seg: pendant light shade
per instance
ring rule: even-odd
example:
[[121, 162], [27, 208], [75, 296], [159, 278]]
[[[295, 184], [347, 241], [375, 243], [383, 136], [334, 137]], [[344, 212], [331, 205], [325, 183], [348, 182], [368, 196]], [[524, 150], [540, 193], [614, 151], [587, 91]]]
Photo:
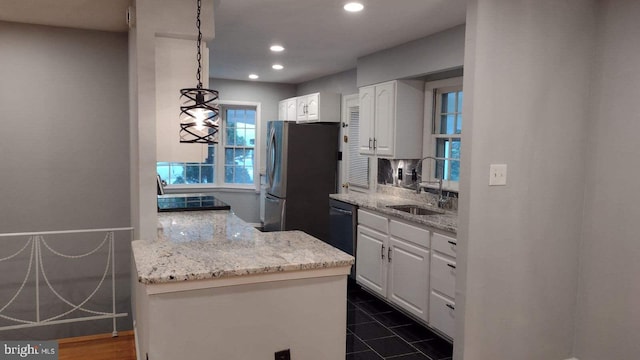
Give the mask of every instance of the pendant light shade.
[[180, 90], [180, 98], [181, 102], [180, 111], [180, 143], [201, 143], [214, 144], [218, 142], [217, 137], [219, 126], [219, 108], [217, 103], [218, 97], [218, 91], [203, 88], [201, 80], [201, 47], [202, 35], [200, 27], [201, 0], [197, 0], [197, 11], [196, 24], [198, 32], [197, 47], [197, 87], [193, 88], [185, 88]]

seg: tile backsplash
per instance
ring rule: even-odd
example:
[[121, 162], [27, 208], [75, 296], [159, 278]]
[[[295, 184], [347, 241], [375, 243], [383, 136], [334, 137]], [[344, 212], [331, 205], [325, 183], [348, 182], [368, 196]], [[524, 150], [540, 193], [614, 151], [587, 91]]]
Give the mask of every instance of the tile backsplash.
[[[423, 190], [420, 194], [416, 194], [416, 189], [420, 180], [421, 168], [419, 159], [395, 160], [397, 159], [386, 159], [378, 158], [378, 169], [377, 180], [378, 184], [377, 191], [383, 193], [415, 200], [424, 201], [435, 204], [438, 198], [437, 189]], [[458, 194], [455, 192], [443, 191], [443, 195], [449, 198], [447, 203], [444, 207], [445, 209], [457, 211], [458, 205]], [[417, 181], [412, 181], [412, 172], [415, 170], [419, 176]], [[398, 179], [398, 169], [402, 169], [402, 179]]]

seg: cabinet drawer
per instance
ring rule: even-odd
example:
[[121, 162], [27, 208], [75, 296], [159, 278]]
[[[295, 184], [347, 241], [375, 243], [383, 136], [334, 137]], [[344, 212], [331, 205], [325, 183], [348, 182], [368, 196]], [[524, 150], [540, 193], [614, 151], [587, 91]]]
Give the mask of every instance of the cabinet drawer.
[[457, 241], [455, 238], [440, 234], [434, 232], [432, 236], [431, 247], [435, 250], [455, 258], [456, 256], [456, 247]]
[[393, 220], [391, 220], [389, 226], [389, 233], [394, 237], [403, 239], [425, 248], [430, 248], [430, 232], [427, 230], [416, 226]]
[[386, 234], [388, 233], [388, 221], [386, 217], [382, 216], [366, 211], [358, 209], [358, 224], [366, 226], [373, 229], [377, 230]]
[[429, 324], [443, 333], [452, 338], [455, 336], [455, 303], [448, 299], [433, 292], [431, 292], [429, 306]]
[[433, 252], [431, 262], [431, 288], [450, 297], [455, 300], [456, 262], [451, 259]]

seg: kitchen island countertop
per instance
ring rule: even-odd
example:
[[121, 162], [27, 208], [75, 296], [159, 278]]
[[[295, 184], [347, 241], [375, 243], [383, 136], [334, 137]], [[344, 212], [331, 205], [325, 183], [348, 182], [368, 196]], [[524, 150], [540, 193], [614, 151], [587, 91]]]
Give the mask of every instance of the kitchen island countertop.
[[139, 282], [145, 284], [156, 284], [235, 277], [241, 276], [350, 266], [355, 261], [353, 257], [301, 231], [292, 231], [263, 233], [243, 221], [229, 211], [195, 211], [158, 213], [158, 237], [157, 241], [138, 240], [131, 242]]

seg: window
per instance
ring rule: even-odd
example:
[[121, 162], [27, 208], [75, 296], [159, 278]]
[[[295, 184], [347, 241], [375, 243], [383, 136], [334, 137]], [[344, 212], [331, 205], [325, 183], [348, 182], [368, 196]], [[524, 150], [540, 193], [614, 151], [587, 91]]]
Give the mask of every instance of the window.
[[454, 79], [431, 83], [427, 83], [426, 88], [427, 96], [433, 96], [428, 100], [431, 104], [431, 135], [426, 148], [431, 150], [429, 155], [438, 158], [437, 165], [424, 166], [431, 171], [428, 175], [430, 179], [442, 179], [444, 188], [451, 190], [457, 190], [459, 181], [461, 138], [463, 124], [462, 109], [463, 99], [462, 78]]
[[256, 140], [256, 112], [255, 108], [238, 107], [223, 107], [223, 121], [225, 125], [224, 137], [222, 143], [224, 143], [224, 184], [254, 184], [254, 156]]
[[157, 171], [161, 178], [169, 185], [195, 187], [226, 187], [255, 188], [256, 184], [255, 177], [256, 150], [257, 143], [258, 105], [227, 105], [223, 104], [220, 106], [221, 124], [219, 135], [218, 144], [203, 145], [206, 150], [201, 163], [181, 162], [157, 162]]

